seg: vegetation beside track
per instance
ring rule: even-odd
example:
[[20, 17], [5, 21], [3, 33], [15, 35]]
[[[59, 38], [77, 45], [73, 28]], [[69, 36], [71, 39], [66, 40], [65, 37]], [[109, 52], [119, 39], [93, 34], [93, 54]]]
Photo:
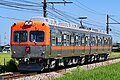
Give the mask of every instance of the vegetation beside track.
[[11, 53], [0, 53], [0, 65], [4, 65], [8, 63], [6, 62], [9, 62], [12, 58], [11, 57]]
[[115, 57], [120, 57], [120, 52], [113, 52], [110, 54], [110, 58]]
[[[0, 73], [6, 71], [11, 71], [13, 68], [14, 70], [12, 71], [14, 71], [18, 70], [16, 68], [17, 63], [16, 65], [16, 61], [14, 61], [11, 57], [11, 53], [0, 53]], [[113, 57], [120, 57], [120, 52], [112, 52], [110, 56], [110, 58]]]
[[119, 77], [120, 73], [120, 69], [119, 65], [120, 67], [120, 63], [115, 63], [113, 64], [100, 67], [90, 70], [84, 70], [79, 68], [74, 71], [73, 71], [69, 73], [67, 73], [63, 76], [59, 78], [53, 79], [56, 80], [119, 80], [120, 76]]
[[17, 67], [16, 66], [17, 64], [15, 60], [11, 58], [11, 53], [0, 53], [0, 73], [7, 72], [13, 71], [11, 72], [16, 71], [17, 71]]

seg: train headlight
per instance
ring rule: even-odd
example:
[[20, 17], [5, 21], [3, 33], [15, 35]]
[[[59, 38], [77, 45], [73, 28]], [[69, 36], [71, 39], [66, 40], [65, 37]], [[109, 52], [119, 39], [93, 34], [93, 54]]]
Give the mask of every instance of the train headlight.
[[29, 21], [29, 25], [32, 25], [33, 22], [31, 21]]
[[31, 21], [25, 21], [25, 25], [29, 25], [28, 26], [32, 25], [33, 22]]
[[25, 25], [28, 25], [29, 23], [29, 21], [25, 21]]

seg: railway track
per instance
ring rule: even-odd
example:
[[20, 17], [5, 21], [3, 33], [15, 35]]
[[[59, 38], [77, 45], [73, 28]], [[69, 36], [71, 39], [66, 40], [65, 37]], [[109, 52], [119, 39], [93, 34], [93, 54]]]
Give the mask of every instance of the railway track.
[[14, 72], [16, 73], [12, 73], [8, 74], [10, 73], [6, 74], [1, 74], [0, 76], [0, 80], [11, 80], [20, 78], [30, 76], [36, 75], [38, 73], [32, 73], [22, 74], [18, 72]]
[[[25, 73], [23, 74], [22, 72], [22, 74], [18, 72], [12, 73], [10, 73], [0, 74], [0, 80], [17, 80], [15, 79], [20, 80], [28, 80], [26, 79], [33, 80], [39, 80], [37, 79], [42, 80], [48, 80], [52, 78], [58, 77], [64, 75], [65, 73], [70, 71], [74, 69], [77, 69], [77, 67], [74, 67], [77, 65], [71, 65], [73, 66], [64, 67], [60, 67], [56, 69], [53, 69], [49, 71], [45, 71], [38, 74], [37, 72]], [[102, 66], [118, 62], [120, 62], [120, 57], [115, 57], [111, 58], [107, 58], [109, 59], [105, 61], [103, 61], [92, 63], [80, 65], [79, 67], [83, 68], [87, 70], [92, 69], [96, 67]]]

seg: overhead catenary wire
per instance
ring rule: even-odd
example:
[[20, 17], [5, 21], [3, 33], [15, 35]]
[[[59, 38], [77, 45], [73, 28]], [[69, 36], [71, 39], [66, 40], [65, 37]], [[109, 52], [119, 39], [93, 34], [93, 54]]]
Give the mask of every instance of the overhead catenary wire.
[[[102, 16], [106, 16], [106, 14], [105, 13], [102, 13], [92, 9], [88, 7], [79, 1], [81, 1], [75, 0], [76, 2], [79, 3], [80, 5], [78, 5], [75, 3], [76, 6], [78, 6], [79, 8], [82, 8], [84, 10], [91, 13], [96, 14], [96, 15], [102, 15]], [[80, 7], [83, 6], [83, 7]], [[81, 5], [81, 6], [80, 5]], [[83, 8], [84, 7], [84, 8]]]
[[42, 11], [38, 9], [34, 9], [28, 8], [17, 6], [6, 4], [4, 4], [0, 3], [0, 5], [1, 5], [14, 8], [22, 9], [34, 11]]
[[23, 3], [20, 3], [11, 1], [1, 0], [0, 3], [4, 5], [5, 4], [14, 5], [18, 6], [31, 7], [43, 7], [41, 5], [37, 5], [29, 4], [25, 3], [27, 4]]
[[117, 23], [120, 24], [120, 22], [110, 17], [109, 16], [110, 19], [116, 22], [117, 25]]
[[[4, 6], [5, 7], [1, 6], [0, 7], [1, 8], [7, 9], [11, 10], [20, 11], [24, 12], [22, 11], [27, 12], [39, 14], [38, 11], [29, 10], [16, 8], [12, 7], [8, 7]], [[42, 11], [42, 10], [41, 9], [41, 11]]]
[[22, 21], [24, 20], [25, 22], [25, 19], [16, 18], [10, 17], [5, 17], [0, 15], [0, 18], [8, 19], [17, 20], [21, 20], [19, 21], [23, 20]]
[[[61, 18], [63, 20], [68, 22], [72, 22], [78, 24], [79, 23], [79, 20], [77, 18], [75, 18], [57, 9], [51, 9], [52, 10], [52, 14], [51, 14], [50, 8], [48, 7], [49, 9], [48, 10], [50, 14], [54, 16], [55, 14], [58, 14], [58, 15], [56, 15], [56, 18], [59, 15], [60, 15], [59, 18]], [[17, 6], [17, 5], [6, 5], [6, 4], [0, 4], [0, 5], [6, 6], [6, 7], [13, 8], [17, 10], [17, 9], [26, 10], [26, 11], [31, 11], [31, 12], [39, 13], [41, 11], [42, 12], [42, 10], [39, 9], [31, 9], [31, 8], [28, 8], [28, 6], [27, 5], [29, 5], [30, 6], [31, 4], [36, 4], [39, 5], [40, 3], [39, 4], [34, 2], [28, 1], [27, 0], [20, 0], [21, 2], [23, 2], [22, 4], [24, 3], [24, 4], [27, 3], [26, 7], [25, 7], [21, 5], [21, 6]], [[91, 26], [91, 23], [86, 23]], [[96, 26], [95, 24], [92, 24], [92, 26]], [[2, 1], [5, 1], [5, 0], [2, 0]], [[15, 0], [12, 0], [12, 1], [15, 1]], [[27, 4], [30, 3], [30, 4]], [[62, 14], [59, 14], [62, 13]], [[27, 3], [27, 2], [29, 2]], [[97, 26], [98, 26], [98, 25]], [[100, 26], [100, 25], [99, 25]]]
[[[51, 9], [55, 11], [56, 13], [56, 10], [58, 14], [58, 12], [62, 13], [62, 17], [63, 15], [65, 19], [67, 17], [72, 18], [70, 19], [77, 21], [78, 22], [80, 21], [76, 18], [69, 16], [71, 15], [66, 15], [64, 12], [54, 8], [52, 8], [48, 7]], [[85, 22], [85, 24], [95, 26], [99, 26], [101, 28], [102, 27], [106, 27], [102, 25], [103, 26], [99, 25], [98, 25], [90, 23]]]
[[36, 4], [37, 5], [41, 5], [41, 4], [34, 2], [29, 1], [25, 0], [11, 0], [13, 1], [25, 3]]

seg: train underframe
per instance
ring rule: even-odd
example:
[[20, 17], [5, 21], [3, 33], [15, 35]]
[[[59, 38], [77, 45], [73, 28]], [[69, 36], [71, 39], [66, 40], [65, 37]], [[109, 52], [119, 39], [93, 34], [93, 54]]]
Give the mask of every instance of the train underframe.
[[83, 55], [71, 57], [56, 58], [43, 59], [45, 58], [29, 58], [19, 59], [19, 63], [20, 63], [18, 66], [18, 70], [21, 71], [43, 71], [47, 69], [59, 68], [57, 67], [62, 66], [66, 66], [64, 67], [72, 65], [78, 65], [91, 63], [101, 61], [107, 60], [109, 54], [105, 53], [101, 54], [97, 54]]

